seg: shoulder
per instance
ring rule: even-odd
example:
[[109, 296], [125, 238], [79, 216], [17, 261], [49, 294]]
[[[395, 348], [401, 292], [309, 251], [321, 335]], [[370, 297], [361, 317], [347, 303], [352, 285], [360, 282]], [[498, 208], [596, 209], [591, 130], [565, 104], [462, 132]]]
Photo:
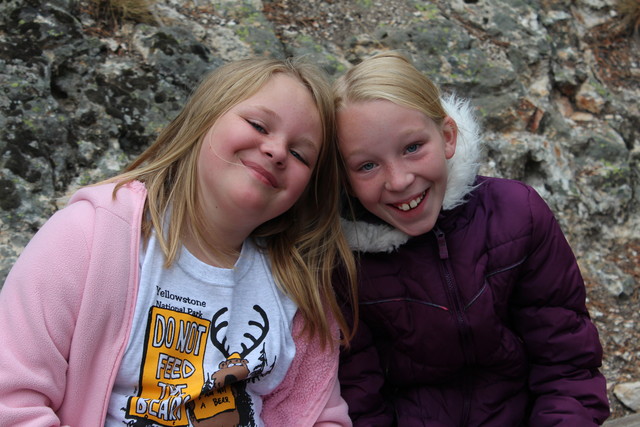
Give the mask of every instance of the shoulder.
[[472, 196], [477, 199], [481, 203], [494, 210], [510, 212], [512, 214], [517, 213], [521, 214], [532, 213], [542, 208], [548, 209], [547, 204], [533, 187], [525, 183], [519, 181], [508, 179], [479, 176], [476, 182], [477, 187]]
[[136, 181], [121, 186], [116, 193], [114, 193], [115, 183], [110, 183], [84, 187], [73, 194], [69, 201], [68, 207], [82, 205], [85, 209], [104, 210], [122, 218], [129, 218], [135, 215], [139, 211], [145, 200], [147, 192], [143, 183]]
[[121, 223], [129, 230], [133, 225], [138, 226], [146, 195], [144, 184], [137, 182], [122, 187], [118, 190], [116, 199], [112, 196], [115, 185], [111, 184], [84, 187], [74, 193], [70, 198], [66, 206], [54, 213], [40, 229], [30, 244], [41, 243], [69, 247], [83, 242], [90, 247], [93, 235], [104, 230], [105, 234], [116, 233], [119, 228], [111, 228]]
[[472, 212], [471, 221], [476, 224], [483, 224], [489, 236], [498, 241], [505, 240], [514, 240], [522, 237], [536, 235], [555, 226], [556, 222], [555, 217], [548, 205], [533, 187], [520, 181], [497, 178], [479, 177], [477, 181], [477, 187], [474, 191], [469, 201]]
[[[118, 191], [118, 198], [114, 200], [112, 196], [114, 184], [85, 187], [74, 193], [66, 207], [53, 214], [37, 232], [23, 251], [12, 271], [14, 275], [20, 272], [26, 277], [34, 278], [38, 273], [43, 283], [49, 282], [59, 275], [60, 282], [71, 282], [80, 284], [93, 257], [92, 252], [97, 247], [110, 252], [108, 259], [123, 257], [120, 249], [125, 245], [129, 246], [139, 233], [139, 224], [146, 193], [141, 183], [124, 187]], [[69, 274], [77, 274], [76, 281], [69, 280]]]
[[484, 190], [484, 193], [497, 196], [502, 194], [506, 197], [512, 197], [515, 195], [523, 195], [535, 190], [529, 185], [523, 182], [511, 179], [491, 177], [479, 175], [476, 181], [477, 188]]

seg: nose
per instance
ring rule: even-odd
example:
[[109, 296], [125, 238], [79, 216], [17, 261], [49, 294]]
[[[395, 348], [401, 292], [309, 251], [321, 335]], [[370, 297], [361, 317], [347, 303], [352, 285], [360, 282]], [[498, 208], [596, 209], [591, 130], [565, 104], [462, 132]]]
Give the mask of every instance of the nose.
[[272, 138], [267, 140], [263, 141], [260, 148], [262, 153], [271, 159], [276, 165], [280, 167], [284, 166], [287, 158], [287, 146], [286, 142], [280, 139]]
[[388, 167], [384, 187], [387, 191], [392, 191], [396, 192], [403, 191], [412, 184], [415, 179], [415, 175], [412, 173], [400, 167], [394, 166]]

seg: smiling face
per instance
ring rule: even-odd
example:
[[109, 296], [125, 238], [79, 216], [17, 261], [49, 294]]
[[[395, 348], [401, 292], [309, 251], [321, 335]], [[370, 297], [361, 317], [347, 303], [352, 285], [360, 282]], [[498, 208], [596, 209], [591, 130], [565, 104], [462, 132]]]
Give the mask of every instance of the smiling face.
[[277, 73], [254, 95], [237, 104], [217, 119], [205, 136], [200, 149], [198, 164], [198, 177], [202, 206], [208, 222], [216, 233], [224, 233], [233, 230], [235, 240], [243, 240], [259, 225], [287, 211], [299, 198], [308, 184], [320, 152], [323, 135], [319, 112], [308, 89], [296, 79], [283, 73]]
[[352, 193], [362, 204], [369, 211], [396, 228], [412, 236], [423, 234], [432, 229], [440, 212], [445, 193], [447, 180], [447, 162], [455, 153], [457, 129], [452, 119], [447, 116], [440, 126], [420, 111], [401, 106], [386, 100], [375, 100], [349, 104], [338, 112], [338, 133], [340, 150], [344, 158]]

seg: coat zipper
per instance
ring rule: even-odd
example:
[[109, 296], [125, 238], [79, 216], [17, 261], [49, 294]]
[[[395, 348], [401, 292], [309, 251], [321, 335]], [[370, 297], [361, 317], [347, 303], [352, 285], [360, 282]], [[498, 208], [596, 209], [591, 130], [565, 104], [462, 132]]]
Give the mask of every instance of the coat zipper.
[[[436, 227], [434, 232], [437, 239], [441, 269], [444, 279], [446, 292], [452, 304], [453, 311], [457, 321], [461, 339], [462, 348], [466, 366], [471, 368], [473, 360], [473, 355], [470, 329], [464, 314], [463, 304], [461, 302], [460, 295], [452, 272], [446, 240], [444, 232], [440, 228]], [[461, 427], [467, 425], [470, 412], [471, 399], [472, 395], [472, 380], [470, 376], [466, 376], [462, 379], [463, 387], [463, 402]]]

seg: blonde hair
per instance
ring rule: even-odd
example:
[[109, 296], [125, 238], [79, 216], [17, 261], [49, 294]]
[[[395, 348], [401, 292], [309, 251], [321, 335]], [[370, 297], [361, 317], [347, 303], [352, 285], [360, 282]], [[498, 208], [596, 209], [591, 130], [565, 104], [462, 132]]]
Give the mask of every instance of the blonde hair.
[[380, 100], [387, 100], [402, 106], [420, 111], [429, 117], [440, 127], [447, 114], [441, 103], [439, 89], [430, 79], [414, 67], [406, 57], [395, 51], [391, 51], [377, 54], [367, 58], [349, 70], [334, 83], [334, 97], [336, 106], [338, 110], [352, 103]]
[[283, 73], [301, 82], [309, 91], [319, 112], [323, 134], [323, 139], [317, 163], [309, 183], [300, 198], [287, 212], [266, 222], [254, 230], [252, 237], [261, 238], [270, 259], [276, 283], [297, 305], [306, 322], [303, 332], [313, 336], [318, 333], [324, 346], [333, 340], [330, 317], [336, 320], [341, 331], [343, 344], [352, 334], [334, 297], [331, 278], [333, 269], [339, 266], [347, 271], [351, 297], [355, 291], [355, 266], [352, 254], [342, 233], [339, 221], [339, 176], [335, 138], [335, 111], [330, 86], [322, 72], [314, 66], [299, 59], [280, 60], [264, 58], [254, 58], [227, 63], [206, 76], [177, 117], [161, 132], [156, 141], [119, 175], [108, 181], [117, 182], [114, 198], [119, 187], [134, 180], [144, 182], [148, 192], [141, 233], [146, 243], [153, 229], [165, 257], [165, 267], [172, 266], [185, 235], [195, 236], [204, 245], [205, 225], [198, 196], [197, 163], [200, 147], [205, 135], [218, 118], [231, 108], [258, 92], [274, 74]]

